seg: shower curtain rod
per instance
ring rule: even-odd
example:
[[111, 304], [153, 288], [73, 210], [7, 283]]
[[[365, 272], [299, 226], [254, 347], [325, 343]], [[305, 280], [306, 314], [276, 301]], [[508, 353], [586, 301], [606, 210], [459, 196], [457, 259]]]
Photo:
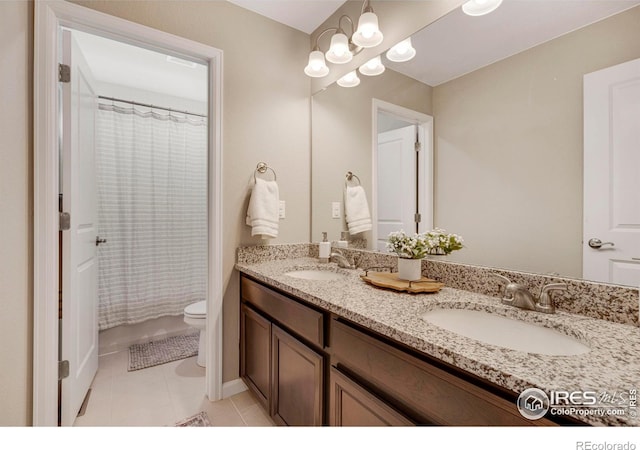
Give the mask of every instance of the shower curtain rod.
[[131, 104], [133, 105], [147, 107], [155, 109], [159, 109], [171, 112], [176, 112], [196, 116], [206, 118], [207, 116], [205, 115], [172, 109], [158, 106], [154, 105], [141, 103], [133, 101], [103, 96], [98, 96], [99, 99], [114, 101]]

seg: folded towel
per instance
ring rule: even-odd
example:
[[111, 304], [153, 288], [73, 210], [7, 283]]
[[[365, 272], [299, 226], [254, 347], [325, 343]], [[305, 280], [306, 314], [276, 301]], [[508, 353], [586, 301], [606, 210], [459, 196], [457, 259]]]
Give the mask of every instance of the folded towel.
[[252, 190], [247, 212], [246, 220], [246, 224], [252, 227], [251, 235], [256, 236], [261, 235], [263, 239], [270, 238], [276, 238], [278, 234], [279, 208], [279, 192], [277, 183], [274, 181], [268, 181], [257, 177]]
[[366, 194], [362, 186], [347, 186], [345, 192], [345, 215], [350, 234], [354, 234], [371, 230], [372, 226], [368, 203], [366, 198]]

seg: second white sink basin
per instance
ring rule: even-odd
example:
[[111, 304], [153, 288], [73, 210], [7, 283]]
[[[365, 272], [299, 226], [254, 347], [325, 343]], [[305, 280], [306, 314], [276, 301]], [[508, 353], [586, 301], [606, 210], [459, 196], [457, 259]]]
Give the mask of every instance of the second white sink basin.
[[422, 319], [439, 327], [481, 342], [509, 349], [538, 354], [561, 356], [577, 355], [587, 353], [590, 349], [579, 341], [556, 330], [514, 319], [482, 311], [463, 309], [434, 309], [422, 315]]
[[340, 273], [327, 270], [307, 269], [309, 270], [298, 270], [284, 273], [286, 275], [295, 278], [303, 279], [308, 280], [314, 280], [325, 281], [342, 279], [346, 276]]

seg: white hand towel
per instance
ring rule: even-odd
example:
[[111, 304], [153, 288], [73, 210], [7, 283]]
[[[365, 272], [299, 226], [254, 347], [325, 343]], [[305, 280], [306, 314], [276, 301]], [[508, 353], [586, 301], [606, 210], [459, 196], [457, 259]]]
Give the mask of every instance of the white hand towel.
[[277, 183], [274, 181], [269, 181], [259, 178], [257, 178], [252, 190], [247, 212], [246, 220], [246, 224], [252, 227], [251, 235], [256, 236], [261, 235], [263, 239], [278, 237], [279, 205], [279, 192]]
[[366, 198], [366, 194], [362, 186], [347, 186], [345, 193], [345, 215], [350, 234], [354, 234], [371, 230], [372, 226], [368, 203]]

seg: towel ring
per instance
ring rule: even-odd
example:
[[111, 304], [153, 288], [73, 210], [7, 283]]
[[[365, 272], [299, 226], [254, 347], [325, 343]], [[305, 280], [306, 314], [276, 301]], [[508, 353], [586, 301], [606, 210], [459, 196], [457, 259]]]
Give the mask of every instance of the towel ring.
[[256, 174], [255, 172], [258, 172], [262, 174], [266, 173], [267, 169], [272, 171], [274, 176], [274, 180], [272, 181], [277, 181], [277, 176], [275, 171], [265, 163], [263, 162], [259, 162], [254, 172], [254, 184], [256, 181]]
[[348, 182], [354, 181], [353, 180], [354, 177], [357, 181], [357, 185], [361, 185], [361, 182], [358, 176], [349, 171], [346, 175], [345, 178], [345, 186], [348, 186]]

